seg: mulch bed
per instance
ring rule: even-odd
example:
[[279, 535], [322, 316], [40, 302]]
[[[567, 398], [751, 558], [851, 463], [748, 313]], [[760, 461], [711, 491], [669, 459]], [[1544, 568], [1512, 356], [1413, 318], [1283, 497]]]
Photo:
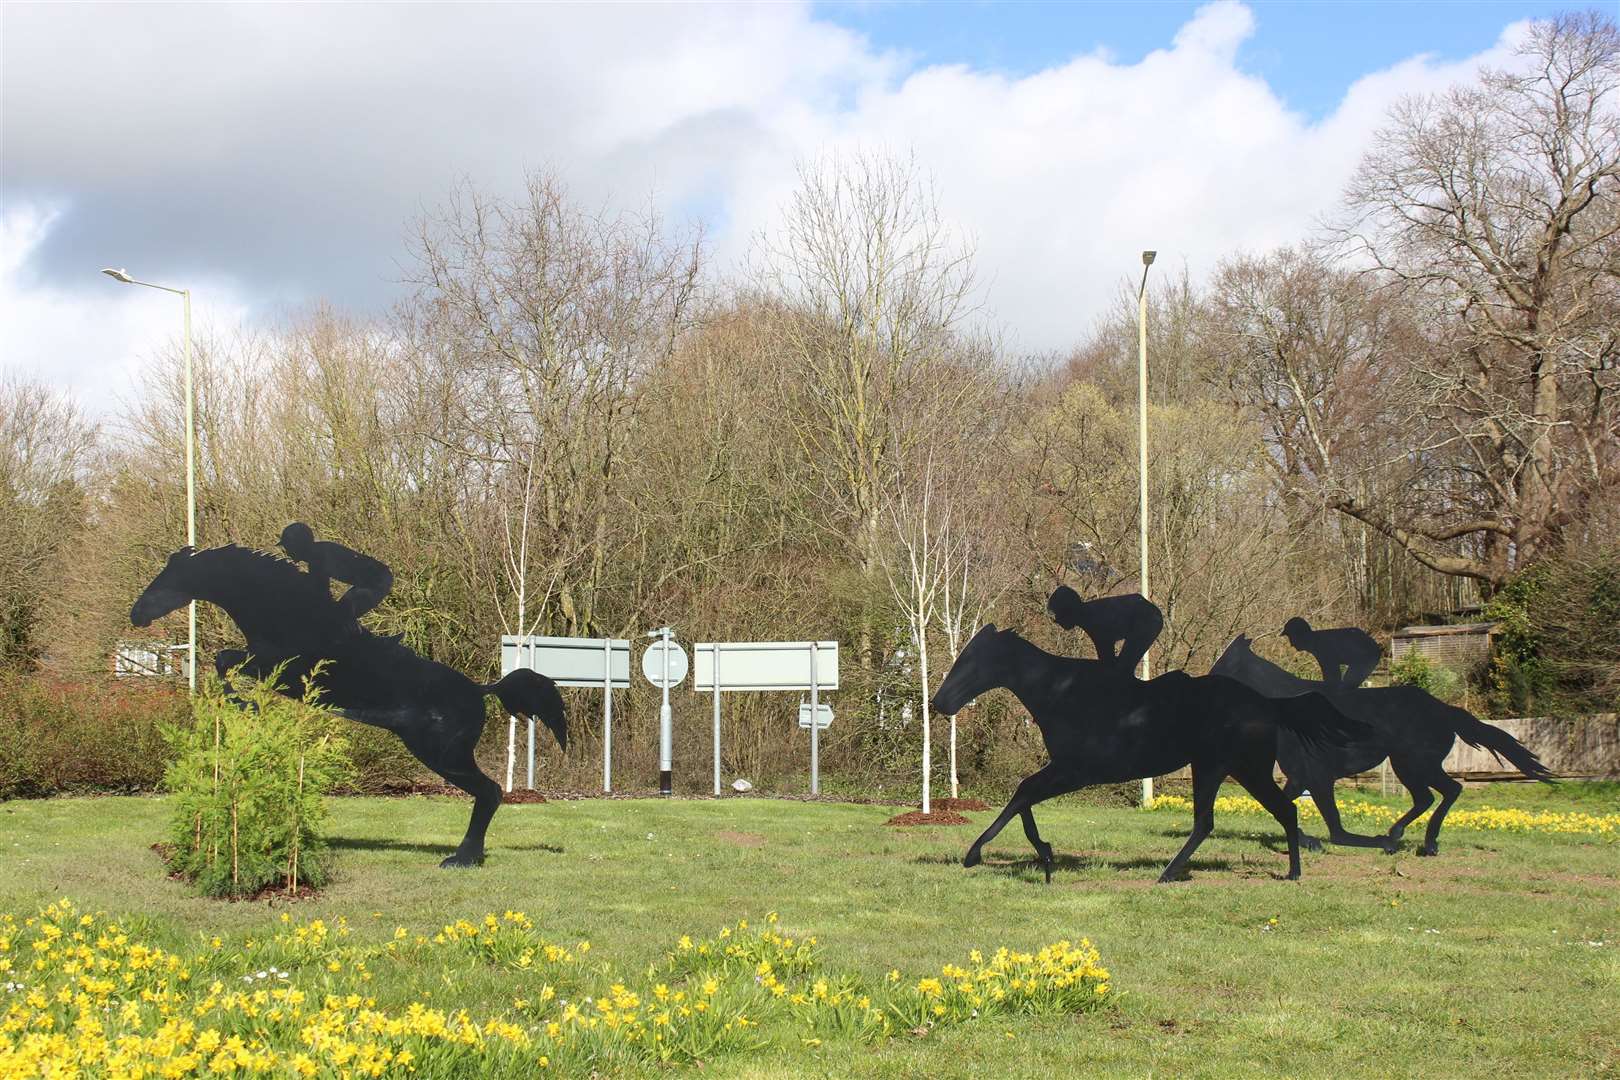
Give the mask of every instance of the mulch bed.
[[[288, 902], [304, 901], [316, 898], [320, 895], [320, 890], [301, 882], [291, 891], [283, 884], [269, 884], [252, 894], [235, 897], [218, 897], [214, 899], [235, 903], [242, 902], [265, 902], [273, 905], [275, 901]], [[158, 855], [166, 868], [170, 865], [173, 852], [173, 845], [161, 842], [150, 845], [150, 849]], [[169, 880], [188, 884], [192, 881], [184, 872], [169, 869], [167, 876]]]
[[897, 826], [932, 825], [956, 825], [971, 824], [969, 819], [951, 810], [934, 809], [930, 814], [924, 814], [919, 810], [901, 814], [889, 819], [885, 824]]

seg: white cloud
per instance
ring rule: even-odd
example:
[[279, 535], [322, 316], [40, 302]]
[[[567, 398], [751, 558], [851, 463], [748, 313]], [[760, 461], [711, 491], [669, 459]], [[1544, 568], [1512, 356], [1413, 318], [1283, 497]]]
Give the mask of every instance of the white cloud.
[[1420, 56], [1358, 81], [1335, 112], [1313, 125], [1236, 62], [1257, 15], [1229, 0], [1201, 8], [1166, 47], [1126, 65], [1097, 52], [1018, 79], [962, 66], [916, 67], [795, 5], [675, 6], [409, 5], [7, 6], [3, 49], [4, 169], [3, 363], [43, 371], [101, 401], [175, 331], [161, 293], [116, 287], [94, 273], [108, 263], [195, 287], [200, 313], [216, 325], [324, 297], [344, 306], [375, 309], [396, 295], [406, 222], [463, 176], [496, 190], [513, 188], [526, 167], [555, 168], [583, 200], [640, 204], [649, 190], [674, 214], [695, 206], [714, 216], [713, 246], [723, 265], [739, 258], [791, 191], [796, 160], [854, 146], [911, 152], [934, 177], [946, 213], [977, 240], [988, 308], [1024, 347], [1059, 348], [1078, 337], [1148, 246], [1202, 274], [1224, 253], [1297, 240], [1334, 201], [1368, 136], [1400, 93], [1437, 88], [1505, 55], [1504, 46], [1455, 64]]

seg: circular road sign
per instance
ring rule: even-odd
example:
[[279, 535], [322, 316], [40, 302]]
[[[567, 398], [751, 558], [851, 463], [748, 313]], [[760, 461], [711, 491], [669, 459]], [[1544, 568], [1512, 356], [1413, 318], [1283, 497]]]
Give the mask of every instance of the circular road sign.
[[[662, 688], [672, 688], [681, 684], [688, 673], [688, 657], [683, 648], [672, 640], [657, 639], [642, 653], [642, 669], [645, 676], [653, 685]], [[664, 683], [665, 664], [664, 648], [668, 646], [668, 687]]]

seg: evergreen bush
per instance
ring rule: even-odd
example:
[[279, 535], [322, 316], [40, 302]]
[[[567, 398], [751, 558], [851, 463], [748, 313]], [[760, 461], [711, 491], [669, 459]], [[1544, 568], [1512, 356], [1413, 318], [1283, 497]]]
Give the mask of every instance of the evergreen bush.
[[1463, 689], [1463, 680], [1458, 674], [1445, 666], [1436, 664], [1415, 650], [1408, 650], [1395, 659], [1390, 666], [1390, 680], [1392, 684], [1404, 684], [1417, 686], [1443, 702], [1454, 703], [1459, 697]]
[[196, 696], [191, 723], [171, 727], [166, 733], [175, 756], [164, 775], [165, 788], [174, 795], [169, 864], [210, 896], [247, 897], [268, 886], [321, 886], [329, 877], [329, 853], [325, 838], [326, 811], [324, 797], [337, 784], [348, 782], [352, 768], [338, 719], [318, 704], [316, 691], [307, 687], [302, 700], [282, 696], [273, 689], [278, 672], [267, 681], [234, 676], [229, 687], [211, 678]]

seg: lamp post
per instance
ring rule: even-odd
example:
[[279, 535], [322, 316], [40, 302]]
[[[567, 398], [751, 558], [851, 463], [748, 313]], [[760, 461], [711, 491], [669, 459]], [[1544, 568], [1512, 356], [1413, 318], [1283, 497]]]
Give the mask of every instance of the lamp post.
[[[124, 284], [144, 286], [180, 295], [183, 300], [184, 322], [184, 403], [187, 546], [194, 549], [196, 545], [196, 519], [194, 453], [194, 406], [190, 290], [179, 289], [135, 279], [124, 269], [106, 268], [101, 272]], [[197, 676], [196, 645], [196, 601], [191, 601], [188, 612], [188, 684], [191, 692], [195, 693]]]
[[[1148, 467], [1147, 414], [1147, 307], [1146, 284], [1149, 269], [1155, 258], [1156, 251], [1142, 251], [1143, 272], [1139, 292], [1139, 362], [1138, 366], [1139, 430], [1139, 492], [1140, 590], [1143, 597], [1150, 600], [1148, 549]], [[1153, 779], [1145, 776], [1142, 781], [1142, 800], [1145, 807], [1153, 801]], [[1141, 679], [1151, 679], [1150, 649], [1143, 654], [1140, 666]]]

